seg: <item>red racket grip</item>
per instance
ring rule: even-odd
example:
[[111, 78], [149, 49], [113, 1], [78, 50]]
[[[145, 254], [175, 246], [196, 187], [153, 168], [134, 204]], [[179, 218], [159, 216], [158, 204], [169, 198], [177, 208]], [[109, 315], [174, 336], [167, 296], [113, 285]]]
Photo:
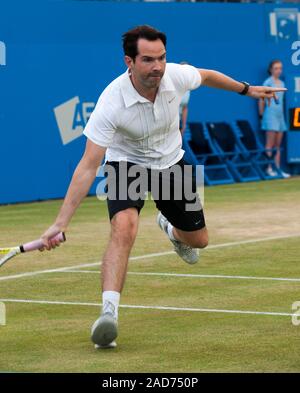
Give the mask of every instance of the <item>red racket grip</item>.
[[[25, 252], [37, 250], [44, 247], [44, 243], [43, 243], [42, 239], [38, 239], [20, 246], [20, 248], [21, 252]], [[65, 233], [63, 232], [61, 232], [58, 234], [53, 238], [50, 240], [59, 240], [59, 242], [65, 242], [66, 240]]]

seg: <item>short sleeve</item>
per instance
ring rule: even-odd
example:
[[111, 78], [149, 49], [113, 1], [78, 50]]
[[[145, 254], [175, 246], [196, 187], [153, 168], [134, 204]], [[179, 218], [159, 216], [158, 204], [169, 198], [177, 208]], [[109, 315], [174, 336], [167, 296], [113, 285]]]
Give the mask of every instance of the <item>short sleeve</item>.
[[201, 76], [199, 71], [196, 67], [186, 64], [181, 65], [181, 64], [168, 63], [167, 66], [168, 73], [172, 80], [179, 90], [181, 90], [184, 92], [196, 89], [201, 85]]
[[97, 104], [88, 121], [83, 132], [83, 134], [93, 142], [98, 145], [104, 147], [108, 147], [112, 143], [117, 127], [115, 123], [114, 117], [114, 112], [113, 108], [109, 105], [104, 104], [102, 100], [100, 99]]
[[272, 84], [270, 78], [268, 78], [263, 82], [263, 86], [270, 87], [272, 87]]
[[190, 98], [190, 91], [187, 91], [184, 95], [181, 100], [181, 103], [180, 103], [183, 107], [188, 105]]

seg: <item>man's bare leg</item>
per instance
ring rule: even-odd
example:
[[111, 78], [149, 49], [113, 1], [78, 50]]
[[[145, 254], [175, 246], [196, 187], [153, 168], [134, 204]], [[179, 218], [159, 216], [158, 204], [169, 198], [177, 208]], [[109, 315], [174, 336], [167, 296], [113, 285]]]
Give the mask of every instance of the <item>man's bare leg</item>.
[[117, 330], [118, 310], [120, 295], [124, 285], [126, 276], [129, 256], [130, 252], [135, 240], [138, 228], [138, 211], [134, 208], [129, 208], [119, 212], [111, 219], [111, 234], [109, 242], [103, 258], [102, 271], [102, 313], [92, 327], [92, 340], [96, 345], [97, 348], [112, 348], [116, 346], [115, 340], [118, 334]]
[[206, 227], [192, 231], [186, 231], [180, 230], [174, 227], [160, 211], [157, 217], [157, 222], [159, 226], [167, 235], [172, 243], [173, 243], [175, 252], [187, 263], [192, 264], [198, 262], [199, 258], [199, 253], [197, 249], [201, 248], [205, 248], [208, 244], [208, 233]]
[[128, 208], [128, 209], [118, 212], [111, 221], [111, 233], [109, 242], [103, 258], [102, 269], [102, 291], [115, 291], [121, 293], [123, 288], [126, 276], [129, 255], [136, 237], [138, 228], [138, 213], [136, 208]]
[[173, 228], [173, 232], [175, 239], [194, 248], [205, 248], [208, 244], [208, 232], [206, 226], [202, 229], [194, 231], [188, 231], [190, 232], [180, 230], [174, 227]]

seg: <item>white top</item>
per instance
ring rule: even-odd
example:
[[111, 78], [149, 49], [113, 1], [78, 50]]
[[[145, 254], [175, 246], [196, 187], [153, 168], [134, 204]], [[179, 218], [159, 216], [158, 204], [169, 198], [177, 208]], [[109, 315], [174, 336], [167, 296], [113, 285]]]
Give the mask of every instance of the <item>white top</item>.
[[190, 98], [190, 91], [187, 91], [182, 98], [180, 103], [179, 112], [180, 117], [182, 116], [183, 108], [187, 106], [189, 102]]
[[145, 167], [156, 169], [163, 169], [169, 167], [179, 161], [185, 152], [181, 149], [182, 141], [179, 129], [179, 106], [182, 98], [187, 91], [195, 89], [201, 85], [201, 77], [199, 71], [194, 66], [167, 63], [165, 73], [161, 81], [154, 103], [143, 97], [136, 91], [129, 77], [128, 70], [108, 85], [101, 95], [91, 116], [84, 130], [84, 134], [94, 143], [107, 148], [106, 155], [106, 161], [129, 161]]

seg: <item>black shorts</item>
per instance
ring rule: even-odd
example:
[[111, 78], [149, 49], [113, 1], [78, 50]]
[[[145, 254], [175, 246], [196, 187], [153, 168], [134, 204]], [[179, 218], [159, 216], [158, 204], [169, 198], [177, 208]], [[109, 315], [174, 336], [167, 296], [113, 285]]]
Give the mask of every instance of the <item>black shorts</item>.
[[[180, 168], [179, 174], [173, 175], [174, 165], [169, 168], [169, 175], [165, 175], [168, 170], [156, 170], [143, 168], [133, 163], [123, 161], [119, 162], [115, 161], [107, 162], [105, 166], [105, 171], [107, 179], [107, 184], [106, 188], [107, 196], [107, 202], [110, 221], [116, 213], [131, 207], [137, 208], [138, 214], [143, 207], [145, 200], [148, 196], [148, 191], [150, 191], [157, 208], [168, 220], [174, 227], [184, 231], [193, 231], [201, 229], [205, 227], [205, 220], [200, 200], [196, 190], [196, 182], [195, 178], [184, 173], [184, 163], [181, 159], [176, 165], [178, 170]], [[139, 182], [141, 174], [140, 168], [143, 174], [147, 173], [148, 180], [136, 188], [140, 193], [132, 196], [132, 191]], [[187, 196], [183, 189], [183, 185], [190, 180], [190, 192]], [[107, 173], [107, 169], [111, 169], [116, 174], [111, 177]], [[136, 174], [128, 173], [132, 166], [135, 166]], [[151, 181], [151, 174], [157, 180]], [[170, 190], [165, 195], [163, 190]]]

